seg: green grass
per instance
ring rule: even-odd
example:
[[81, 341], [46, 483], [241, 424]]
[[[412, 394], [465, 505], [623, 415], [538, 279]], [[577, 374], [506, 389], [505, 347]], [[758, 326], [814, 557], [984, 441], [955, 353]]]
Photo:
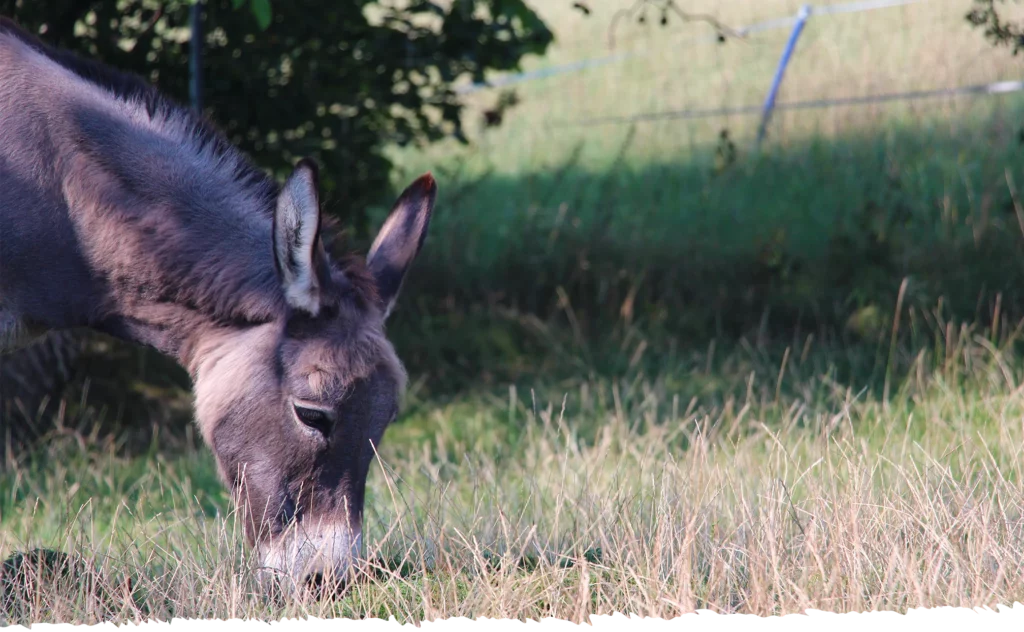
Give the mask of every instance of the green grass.
[[[1024, 315], [1024, 235], [1018, 186], [1024, 186], [1021, 149], [1014, 135], [987, 125], [965, 126], [958, 131], [894, 128], [870, 137], [812, 141], [748, 158], [717, 174], [704, 158], [639, 166], [622, 163], [612, 169], [552, 168], [514, 177], [492, 173], [476, 178], [445, 172], [431, 237], [410, 279], [391, 330], [412, 368], [433, 373], [435, 365], [464, 366], [470, 375], [526, 363], [546, 354], [554, 337], [537, 333], [546, 326], [598, 345], [611, 331], [623, 335], [632, 326], [701, 346], [708, 337], [744, 335], [762, 329], [784, 338], [795, 331], [850, 331], [870, 340], [884, 334], [886, 325], [864, 314], [893, 312], [902, 282], [907, 282], [903, 304], [926, 314], [941, 303], [944, 317], [986, 322], [997, 309], [1017, 317]], [[502, 160], [498, 152], [467, 157], [466, 170]], [[640, 148], [638, 131], [628, 148]]]
[[[1024, 96], [1014, 94], [777, 113], [762, 151], [752, 148], [757, 117], [721, 117], [691, 121], [678, 119], [589, 127], [562, 125], [596, 117], [762, 103], [787, 31], [775, 31], [721, 44], [700, 40], [711, 32], [707, 24], [674, 21], [666, 28], [622, 24], [624, 37], [614, 51], [639, 53], [628, 61], [516, 85], [521, 101], [496, 129], [483, 129], [478, 120], [497, 98], [493, 90], [474, 94], [465, 117], [473, 142], [393, 151], [401, 183], [430, 168], [438, 176], [440, 195], [428, 243], [407, 288], [403, 326], [446, 329], [446, 318], [471, 319], [476, 306], [499, 307], [570, 327], [570, 307], [581, 333], [598, 339], [623, 320], [697, 339], [747, 333], [763, 323], [785, 334], [795, 326], [839, 329], [862, 308], [892, 312], [901, 282], [909, 278], [907, 301], [927, 310], [940, 299], [960, 318], [975, 319], [992, 310], [998, 293], [1003, 311], [1024, 315], [1020, 268], [1023, 240], [1015, 189], [1024, 185], [1024, 156], [1018, 136]], [[994, 49], [963, 18], [967, 2], [941, 0], [902, 8], [814, 18], [809, 24], [785, 80], [780, 102], [951, 87], [1020, 78], [1020, 62], [1005, 50]], [[529, 69], [608, 54], [606, 31], [614, 10], [632, 3], [590, 2], [595, 14], [585, 19], [567, 3], [535, 3], [560, 38], [548, 58], [530, 61]], [[769, 0], [756, 3], [687, 3], [688, 10], [712, 13], [728, 24], [743, 24], [796, 12], [794, 3]], [[718, 149], [723, 128], [733, 143], [734, 159], [724, 159]]]

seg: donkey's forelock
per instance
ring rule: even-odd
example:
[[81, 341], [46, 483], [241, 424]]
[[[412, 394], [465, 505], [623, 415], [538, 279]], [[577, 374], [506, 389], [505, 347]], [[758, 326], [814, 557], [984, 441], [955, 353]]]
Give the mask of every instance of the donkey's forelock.
[[312, 319], [298, 312], [283, 322], [273, 322], [241, 329], [228, 327], [206, 335], [192, 353], [190, 371], [194, 382], [196, 417], [203, 435], [212, 445], [217, 423], [225, 418], [229, 409], [256, 410], [262, 393], [280, 390], [286, 374], [304, 382], [312, 399], [341, 399], [354, 383], [382, 369], [393, 381], [399, 395], [406, 388], [407, 374], [391, 343], [386, 339], [381, 314], [366, 311], [361, 299], [352, 296], [342, 300], [331, 312]]
[[313, 396], [318, 399], [327, 399], [340, 396], [356, 381], [367, 378], [377, 369], [382, 369], [396, 382], [399, 392], [405, 389], [406, 373], [392, 346], [384, 335], [382, 328], [368, 325], [350, 327], [340, 324], [327, 330], [323, 336], [284, 341], [282, 351], [295, 368], [296, 373], [305, 379]]

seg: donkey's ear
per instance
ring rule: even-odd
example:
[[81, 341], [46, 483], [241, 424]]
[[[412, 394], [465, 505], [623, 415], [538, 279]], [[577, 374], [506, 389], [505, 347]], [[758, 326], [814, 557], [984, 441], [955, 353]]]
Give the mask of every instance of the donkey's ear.
[[394, 304], [407, 271], [420, 249], [425, 238], [437, 192], [436, 184], [431, 174], [427, 173], [416, 180], [402, 193], [371, 246], [367, 259], [369, 269], [374, 278], [385, 317], [389, 314]]
[[317, 317], [320, 310], [321, 285], [317, 272], [317, 258], [323, 249], [320, 239], [320, 215], [318, 195], [318, 170], [315, 162], [309, 159], [302, 159], [280, 191], [275, 210], [273, 236], [275, 264], [279, 273], [287, 303], [293, 308]]

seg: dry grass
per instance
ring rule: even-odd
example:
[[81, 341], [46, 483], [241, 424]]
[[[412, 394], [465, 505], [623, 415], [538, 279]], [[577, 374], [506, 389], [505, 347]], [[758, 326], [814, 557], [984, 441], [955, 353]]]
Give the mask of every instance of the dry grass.
[[[525, 60], [526, 72], [621, 54], [624, 59], [582, 70], [532, 80], [512, 86], [521, 98], [498, 129], [482, 130], [482, 112], [496, 105], [498, 92], [488, 89], [471, 95], [466, 120], [477, 145], [468, 151], [449, 144], [397, 155], [412, 172], [461, 155], [492, 165], [498, 174], [529, 173], [562, 164], [580, 141], [587, 145], [580, 166], [599, 169], [612, 160], [629, 125], [577, 126], [581, 121], [655, 113], [758, 106], [764, 102], [790, 31], [788, 26], [717, 42], [714, 28], [706, 22], [671, 19], [666, 27], [659, 26], [659, 12], [650, 9], [644, 24], [615, 15], [635, 4], [634, 0], [589, 0], [592, 14], [586, 17], [569, 2], [536, 0], [529, 3], [555, 32], [556, 40], [547, 56]], [[778, 98], [779, 103], [931, 90], [1020, 79], [1020, 61], [1003, 49], [994, 49], [965, 19], [970, 0], [928, 0], [918, 4], [848, 14], [812, 16], [789, 64]], [[1018, 99], [1011, 95], [913, 101], [777, 112], [770, 125], [767, 148], [798, 147], [812, 138], [851, 138], [908, 125], [926, 129], [957, 129], [1002, 113]], [[702, 149], [714, 144], [723, 128], [746, 150], [757, 131], [758, 114], [639, 122], [629, 163], [643, 164], [699, 158]], [[736, 28], [795, 15], [802, 3], [789, 0], [732, 1], [688, 0], [678, 4], [693, 14], [710, 15], [726, 26]], [[1024, 16], [1024, 7], [1006, 2], [1003, 13], [1010, 19]], [[847, 4], [849, 0], [820, 0], [814, 6]]]
[[[205, 450], [128, 461], [109, 448], [56, 440], [38, 458], [24, 458], [1, 476], [0, 556], [44, 546], [82, 557], [95, 571], [78, 570], [94, 580], [23, 582], [6, 609], [11, 621], [121, 621], [152, 617], [394, 617], [405, 622], [453, 616], [580, 619], [620, 611], [667, 618], [699, 608], [768, 615], [813, 608], [836, 611], [991, 605], [1024, 599], [1023, 459], [1024, 370], [1013, 362], [1009, 342], [999, 348], [965, 329], [959, 342], [936, 359], [927, 352], [899, 358], [910, 377], [898, 382], [888, 403], [837, 382], [835, 367], [847, 360], [840, 351], [811, 348], [779, 358], [757, 347], [689, 356], [663, 374], [618, 380], [581, 380], [549, 404], [478, 400], [419, 407], [412, 418], [390, 429], [380, 462], [371, 475], [367, 514], [367, 558], [374, 561], [344, 597], [331, 600], [277, 598], [259, 587], [222, 492], [209, 478], [213, 467]], [[696, 383], [706, 393], [687, 405], [677, 394]]]

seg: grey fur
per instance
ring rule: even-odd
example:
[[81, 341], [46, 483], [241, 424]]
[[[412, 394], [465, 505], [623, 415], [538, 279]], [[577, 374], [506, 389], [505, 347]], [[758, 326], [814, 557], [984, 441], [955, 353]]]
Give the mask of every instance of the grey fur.
[[[140, 81], [49, 48], [0, 18], [0, 352], [48, 330], [87, 327], [158, 349], [176, 359], [192, 374], [196, 420], [247, 520], [247, 534], [268, 565], [299, 578], [311, 572], [344, 572], [360, 537], [364, 485], [375, 447], [395, 415], [406, 374], [384, 334], [384, 322], [404, 274], [422, 244], [437, 189], [429, 173], [405, 190], [386, 225], [408, 228], [381, 231], [370, 268], [357, 258], [340, 265], [326, 254], [319, 236], [319, 216], [314, 187], [284, 193], [206, 123]], [[274, 229], [275, 212], [290, 212], [285, 228], [318, 218], [315, 240]], [[316, 429], [300, 420], [294, 405], [328, 410], [335, 423]], [[284, 250], [274, 247], [275, 232], [291, 236]]]

